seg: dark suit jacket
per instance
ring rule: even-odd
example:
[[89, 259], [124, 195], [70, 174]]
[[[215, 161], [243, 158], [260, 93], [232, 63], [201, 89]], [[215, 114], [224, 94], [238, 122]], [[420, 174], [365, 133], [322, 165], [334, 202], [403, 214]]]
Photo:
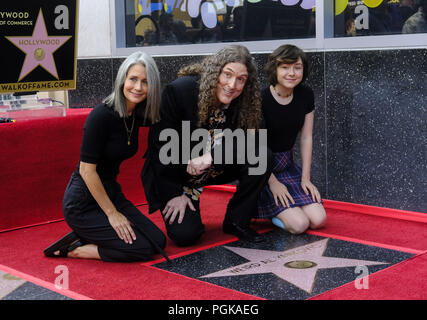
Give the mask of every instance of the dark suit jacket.
[[[148, 146], [145, 163], [141, 173], [141, 177], [146, 197], [149, 204], [149, 212], [152, 213], [162, 207], [171, 199], [183, 194], [183, 187], [190, 177], [186, 171], [187, 161], [182, 161], [182, 154], [183, 146], [190, 144], [190, 150], [201, 141], [189, 141], [191, 133], [198, 128], [198, 95], [199, 91], [198, 78], [191, 76], [186, 76], [177, 79], [166, 86], [162, 94], [162, 99], [160, 111], [161, 119], [158, 123], [152, 125], [150, 129], [148, 140]], [[161, 148], [167, 144], [172, 145], [167, 141], [160, 141], [160, 135], [164, 129], [175, 129], [179, 136], [179, 147], [175, 148], [179, 153], [179, 164], [171, 164], [165, 165], [160, 162], [159, 155]], [[226, 121], [222, 128], [229, 128], [233, 131], [236, 127], [233, 120], [234, 106], [233, 101], [226, 111]], [[188, 134], [182, 134], [183, 121], [188, 121], [189, 127], [190, 128]], [[215, 151], [216, 146], [212, 152], [212, 157]], [[223, 158], [224, 153], [222, 149]]]

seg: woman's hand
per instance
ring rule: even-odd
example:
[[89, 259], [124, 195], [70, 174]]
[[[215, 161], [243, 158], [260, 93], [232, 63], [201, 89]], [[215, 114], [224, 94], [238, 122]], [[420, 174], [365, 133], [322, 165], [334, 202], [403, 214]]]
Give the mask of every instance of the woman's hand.
[[319, 192], [317, 188], [312, 184], [310, 180], [306, 179], [302, 179], [301, 184], [301, 186], [305, 193], [307, 195], [311, 194], [313, 201], [320, 203], [321, 203], [321, 197]]
[[169, 218], [169, 224], [173, 223], [177, 215], [179, 214], [178, 221], [178, 223], [181, 223], [184, 217], [186, 209], [187, 204], [191, 210], [196, 211], [193, 204], [189, 198], [185, 195], [183, 193], [183, 195], [173, 198], [167, 202], [167, 203], [162, 213], [164, 215], [164, 219], [166, 222]]
[[109, 222], [113, 228], [116, 232], [120, 239], [124, 241], [125, 243], [132, 244], [132, 240], [136, 240], [136, 236], [133, 230], [129, 221], [124, 215], [117, 211], [115, 211], [115, 212], [108, 215], [108, 218]]
[[194, 176], [197, 176], [201, 174], [208, 168], [211, 166], [213, 160], [211, 155], [209, 151], [208, 153], [203, 154], [203, 156], [195, 158], [189, 161], [187, 165], [187, 173]]
[[289, 202], [290, 202], [295, 205], [295, 202], [289, 192], [286, 186], [280, 182], [275, 178], [273, 174], [272, 174], [268, 182], [269, 187], [271, 192], [272, 192], [276, 205], [279, 206], [279, 200], [283, 207], [288, 207], [289, 209], [290, 205]]

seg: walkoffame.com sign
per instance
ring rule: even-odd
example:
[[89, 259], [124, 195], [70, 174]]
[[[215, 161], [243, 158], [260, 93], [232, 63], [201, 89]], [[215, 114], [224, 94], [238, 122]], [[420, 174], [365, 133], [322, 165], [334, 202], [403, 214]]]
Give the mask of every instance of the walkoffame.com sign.
[[16, 0], [14, 1], [4, 1], [0, 8], [0, 48], [1, 52], [0, 67], [1, 74], [0, 79], [0, 93], [39, 91], [64, 90], [75, 89], [76, 83], [77, 28], [78, 0]]

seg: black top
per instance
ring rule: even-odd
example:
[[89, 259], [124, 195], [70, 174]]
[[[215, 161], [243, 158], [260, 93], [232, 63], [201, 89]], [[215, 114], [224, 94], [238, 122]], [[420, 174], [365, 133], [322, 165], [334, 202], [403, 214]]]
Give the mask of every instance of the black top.
[[306, 113], [307, 114], [314, 110], [314, 94], [311, 88], [303, 85], [298, 85], [294, 90], [292, 101], [287, 105], [281, 105], [276, 101], [271, 92], [269, 86], [262, 90], [262, 105], [263, 115], [267, 132], [267, 143], [272, 152], [284, 152], [292, 149], [295, 143], [298, 134], [304, 123]]
[[115, 180], [119, 172], [119, 167], [121, 162], [135, 155], [138, 149], [138, 143], [139, 127], [143, 123], [135, 118], [135, 123], [130, 138], [130, 145], [128, 145], [128, 137], [124, 122], [125, 120], [129, 131], [132, 126], [132, 117], [122, 118], [119, 115], [114, 109], [109, 107], [105, 104], [100, 104], [93, 109], [88, 116], [85, 122], [83, 132], [83, 136], [80, 153], [80, 161], [93, 164], [97, 164], [97, 172], [102, 181], [114, 179]]

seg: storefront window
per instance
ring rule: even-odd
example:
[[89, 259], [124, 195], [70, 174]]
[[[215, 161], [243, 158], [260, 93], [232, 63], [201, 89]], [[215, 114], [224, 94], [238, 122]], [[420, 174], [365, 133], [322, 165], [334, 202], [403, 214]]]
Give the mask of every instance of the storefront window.
[[113, 14], [113, 55], [125, 56], [143, 46], [146, 52], [156, 56], [206, 54], [217, 51], [226, 43], [240, 42], [252, 52], [270, 52], [283, 43], [290, 43], [309, 51], [323, 50], [404, 47], [426, 47], [426, 32], [427, 0], [238, 0], [110, 0], [111, 10]]
[[334, 37], [342, 37], [379, 35], [402, 34], [410, 34], [427, 32], [427, 0], [361, 0], [357, 1], [341, 0], [335, 0]]
[[131, 47], [190, 44], [283, 39], [302, 39], [315, 37], [315, 0], [135, 0], [126, 2], [126, 47]]

